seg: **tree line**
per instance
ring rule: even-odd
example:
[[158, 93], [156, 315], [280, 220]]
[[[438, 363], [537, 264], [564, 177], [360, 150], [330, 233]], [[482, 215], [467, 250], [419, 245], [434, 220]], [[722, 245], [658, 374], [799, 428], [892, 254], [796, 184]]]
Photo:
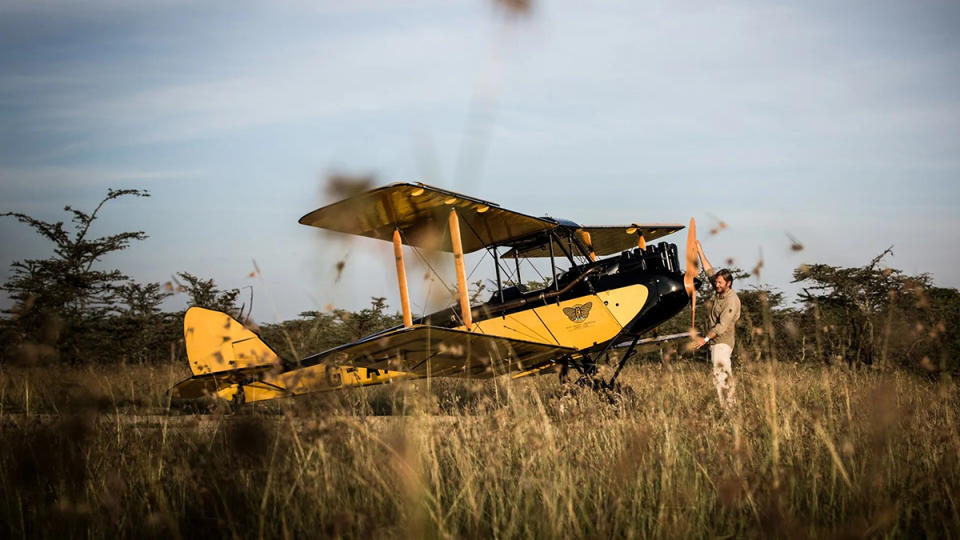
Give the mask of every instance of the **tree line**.
[[[174, 293], [185, 293], [188, 304], [228, 312], [255, 329], [281, 356], [291, 359], [339, 345], [400, 323], [400, 315], [390, 310], [383, 297], [372, 297], [370, 307], [360, 310], [306, 311], [294, 320], [256, 328], [244, 310], [239, 289], [220, 289], [213, 280], [180, 271], [168, 283], [139, 283], [116, 269], [102, 269], [104, 258], [148, 237], [143, 231], [127, 232], [92, 238], [91, 227], [107, 204], [122, 197], [150, 197], [145, 189], [110, 190], [91, 213], [65, 206], [71, 223], [43, 221], [22, 213], [8, 212], [0, 216], [14, 218], [53, 244], [50, 256], [13, 262], [10, 275], [0, 287], [13, 302], [0, 319], [0, 364], [99, 363], [121, 362], [154, 363], [185, 360], [182, 332], [182, 312], [163, 311], [163, 302]], [[929, 373], [960, 371], [960, 336], [960, 291], [935, 285], [929, 275], [908, 275], [883, 263], [893, 250], [888, 249], [863, 266], [850, 268], [820, 264], [803, 264], [792, 274], [801, 291], [796, 301], [789, 304], [782, 292], [761, 285], [740, 286], [750, 274], [738, 270], [734, 273], [742, 307], [735, 357], [741, 362], [772, 361], [842, 363], [854, 366], [903, 367]], [[690, 312], [663, 324], [660, 334], [684, 331]], [[699, 294], [703, 314], [711, 301], [709, 294]]]

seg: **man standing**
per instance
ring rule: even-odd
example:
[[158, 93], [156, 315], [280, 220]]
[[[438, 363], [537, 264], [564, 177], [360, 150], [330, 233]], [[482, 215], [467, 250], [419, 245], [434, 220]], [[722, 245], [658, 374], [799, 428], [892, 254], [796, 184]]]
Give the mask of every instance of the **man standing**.
[[741, 304], [736, 292], [732, 290], [733, 280], [731, 272], [727, 269], [715, 271], [703, 252], [702, 247], [698, 241], [697, 247], [703, 268], [712, 282], [716, 294], [709, 318], [710, 328], [705, 336], [697, 336], [697, 349], [709, 343], [713, 377], [721, 405], [725, 408], [733, 405], [736, 385], [732, 373], [731, 356], [735, 342], [735, 326], [740, 317]]

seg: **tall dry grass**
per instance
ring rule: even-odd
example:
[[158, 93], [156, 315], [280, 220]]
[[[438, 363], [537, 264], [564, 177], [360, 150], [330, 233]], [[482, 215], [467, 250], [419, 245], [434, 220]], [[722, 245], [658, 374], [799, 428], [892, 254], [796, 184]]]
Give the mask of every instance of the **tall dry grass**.
[[180, 368], [2, 370], [0, 425], [0, 537], [72, 536], [418, 537], [946, 536], [960, 535], [960, 434], [956, 417], [960, 393], [951, 381], [932, 382], [905, 373], [755, 363], [739, 369], [739, 402], [730, 413], [720, 410], [705, 364], [677, 363], [629, 367], [622, 376], [633, 392], [613, 406], [588, 391], [564, 396], [553, 376], [523, 381], [433, 381], [429, 394], [423, 381], [313, 396], [245, 408], [238, 415], [194, 414], [169, 408], [163, 389], [183, 375]]

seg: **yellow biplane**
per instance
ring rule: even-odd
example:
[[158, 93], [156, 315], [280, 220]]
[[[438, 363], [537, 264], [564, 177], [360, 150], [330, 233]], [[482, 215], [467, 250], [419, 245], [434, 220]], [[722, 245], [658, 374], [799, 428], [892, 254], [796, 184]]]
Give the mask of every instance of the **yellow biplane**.
[[[213, 394], [236, 404], [406, 379], [437, 377], [488, 378], [505, 375], [515, 378], [557, 371], [565, 378], [570, 372], [579, 373], [579, 382], [597, 389], [616, 389], [616, 379], [630, 354], [638, 347], [689, 337], [690, 333], [648, 337], [660, 324], [678, 314], [689, 301], [695, 306], [696, 244], [694, 220], [688, 228], [685, 271], [681, 271], [677, 245], [664, 242], [655, 245], [647, 243], [684, 228], [677, 224], [634, 224], [619, 226], [583, 226], [564, 220], [526, 215], [483, 200], [421, 184], [399, 183], [374, 189], [310, 212], [299, 220], [301, 224], [393, 242], [403, 318], [403, 325], [294, 361], [284, 360], [254, 333], [228, 314], [195, 307], [187, 311], [184, 323], [186, 349], [193, 376], [172, 387], [173, 397], [189, 399]], [[452, 307], [414, 319], [412, 315], [406, 281], [403, 245], [413, 249], [452, 252], [455, 264], [458, 302]], [[497, 287], [488, 301], [470, 306], [463, 254], [486, 249], [492, 256]], [[549, 258], [551, 271], [545, 286], [530, 290], [522, 282], [520, 260], [531, 258]], [[615, 348], [627, 348], [609, 381], [597, 377], [597, 366]], [[559, 270], [558, 259], [569, 262], [567, 269]]]

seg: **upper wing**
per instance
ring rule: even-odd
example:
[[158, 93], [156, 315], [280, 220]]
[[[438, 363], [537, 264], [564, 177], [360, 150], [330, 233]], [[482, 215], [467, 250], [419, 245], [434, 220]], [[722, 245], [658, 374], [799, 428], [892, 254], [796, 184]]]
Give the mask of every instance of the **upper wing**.
[[332, 349], [304, 359], [298, 367], [307, 367], [321, 363], [329, 365], [349, 365], [366, 368], [408, 372], [421, 376], [456, 376], [485, 378], [512, 372], [526, 371], [548, 364], [554, 359], [574, 351], [573, 348], [429, 326], [415, 326], [395, 330], [360, 341]]
[[467, 253], [487, 247], [499, 245], [557, 227], [555, 222], [504, 209], [493, 203], [421, 184], [398, 183], [368, 191], [316, 210], [300, 218], [299, 223], [345, 233], [391, 241], [395, 229], [399, 228], [404, 243], [422, 248], [452, 251], [450, 237], [446, 232], [450, 210], [455, 209], [460, 220], [463, 251]]
[[[582, 226], [577, 230], [588, 233], [593, 250], [597, 255], [602, 256], [613, 254], [637, 247], [640, 235], [649, 242], [685, 228], [680, 224], [633, 224], [621, 226]], [[501, 257], [510, 258], [517, 256], [528, 258], [535, 257], [548, 257], [550, 253], [550, 247], [545, 241], [534, 245], [511, 250]], [[562, 253], [561, 248], [554, 239], [553, 253]]]

